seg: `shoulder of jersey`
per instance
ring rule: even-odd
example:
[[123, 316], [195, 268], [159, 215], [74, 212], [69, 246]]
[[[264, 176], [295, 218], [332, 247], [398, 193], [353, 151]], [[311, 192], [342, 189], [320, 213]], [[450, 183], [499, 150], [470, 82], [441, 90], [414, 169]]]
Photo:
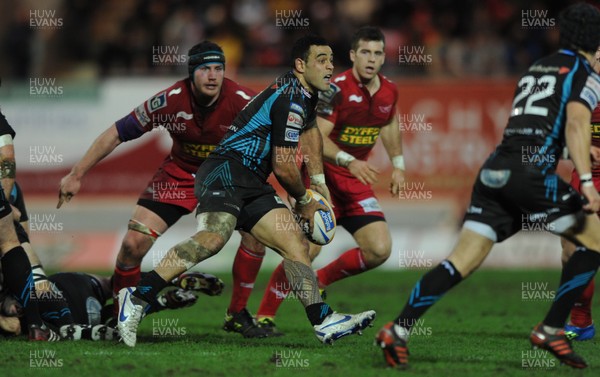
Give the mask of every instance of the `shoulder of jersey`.
[[257, 94], [252, 90], [243, 86], [234, 81], [224, 77], [222, 89], [224, 96], [234, 95], [236, 99], [241, 99], [247, 102], [253, 98]]
[[186, 98], [189, 92], [187, 87], [186, 80], [180, 80], [168, 88], [160, 92], [154, 96], [147, 100], [147, 105], [148, 111], [151, 113], [163, 108], [174, 105]]

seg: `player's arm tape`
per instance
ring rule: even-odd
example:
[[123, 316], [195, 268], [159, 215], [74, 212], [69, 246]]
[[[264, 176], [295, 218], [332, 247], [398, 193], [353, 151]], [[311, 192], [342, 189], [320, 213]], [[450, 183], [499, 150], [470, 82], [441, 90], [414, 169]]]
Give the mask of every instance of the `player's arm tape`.
[[311, 185], [320, 185], [325, 184], [325, 175], [323, 174], [318, 174], [310, 176], [310, 181]]
[[351, 162], [355, 160], [355, 157], [346, 152], [342, 151], [339, 151], [336, 155], [336, 163], [338, 166], [347, 167]]
[[406, 170], [405, 167], [405, 165], [403, 155], [397, 155], [399, 156], [394, 156], [392, 159], [392, 165], [397, 169]]
[[588, 173], [580, 175], [580, 180], [582, 188], [583, 187], [593, 187], [594, 185], [593, 181], [592, 180], [592, 175], [591, 173]]
[[6, 134], [1, 136], [0, 137], [0, 148], [5, 146], [8, 145], [13, 145], [13, 139], [11, 135], [10, 134]]
[[303, 206], [307, 204], [312, 200], [312, 196], [308, 190], [307, 190], [304, 195], [299, 198], [297, 198], [297, 203]]

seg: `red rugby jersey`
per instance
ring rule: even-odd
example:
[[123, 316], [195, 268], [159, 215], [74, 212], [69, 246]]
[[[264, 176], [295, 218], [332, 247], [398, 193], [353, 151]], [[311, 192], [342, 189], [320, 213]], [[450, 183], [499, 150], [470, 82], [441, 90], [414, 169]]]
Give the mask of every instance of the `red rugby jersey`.
[[219, 98], [214, 104], [207, 108], [197, 106], [193, 99], [189, 79], [180, 80], [170, 87], [158, 93], [137, 107], [126, 117], [117, 123], [117, 128], [122, 141], [132, 140], [147, 132], [157, 128], [168, 132], [173, 141], [170, 157], [178, 166], [190, 173], [196, 173], [199, 166], [220, 141], [237, 115], [256, 93], [250, 89], [242, 86], [229, 79], [224, 78]]
[[396, 114], [396, 104], [398, 97], [398, 92], [396, 86], [383, 76], [379, 75], [381, 86], [372, 97], [366, 87], [356, 79], [352, 73], [352, 68], [333, 77], [330, 91], [319, 93], [319, 103], [317, 107], [318, 115], [334, 124], [334, 128], [328, 137], [341, 149], [359, 159], [366, 160], [379, 135], [381, 128], [389, 123]]

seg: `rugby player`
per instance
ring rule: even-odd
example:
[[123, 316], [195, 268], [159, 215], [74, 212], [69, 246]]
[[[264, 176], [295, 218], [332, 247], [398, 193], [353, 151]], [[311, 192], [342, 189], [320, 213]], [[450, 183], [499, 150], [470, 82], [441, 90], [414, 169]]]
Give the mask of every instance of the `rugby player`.
[[[519, 80], [516, 88], [510, 117], [501, 142], [483, 165], [477, 176], [461, 233], [453, 250], [447, 258], [418, 281], [400, 315], [380, 329], [375, 342], [382, 348], [386, 364], [404, 368], [408, 362], [407, 344], [411, 328], [422, 315], [449, 290], [476, 270], [488, 255], [495, 243], [505, 240], [520, 230], [525, 222], [537, 221], [547, 229], [570, 240], [577, 245], [577, 249], [563, 267], [560, 284], [547, 315], [531, 332], [530, 341], [533, 346], [549, 351], [560, 361], [574, 368], [584, 368], [588, 366], [583, 358], [574, 352], [564, 330], [569, 311], [595, 274], [600, 263], [600, 220], [595, 213], [600, 209], [600, 196], [592, 181], [590, 154], [591, 136], [589, 128], [592, 110], [597, 106], [600, 95], [600, 76], [593, 70], [594, 55], [600, 44], [600, 11], [590, 4], [578, 3], [567, 7], [559, 16], [560, 50], [535, 62]], [[560, 179], [555, 170], [566, 142], [568, 149], [580, 180], [582, 197], [566, 182]]]
[[13, 189], [16, 171], [13, 140], [15, 132], [7, 121], [4, 115], [0, 112], [0, 241], [0, 261], [3, 278], [8, 291], [15, 296], [19, 303], [23, 308], [24, 315], [27, 319], [28, 327], [28, 335], [30, 340], [49, 341], [56, 341], [61, 338], [52, 330], [45, 325], [40, 315], [31, 266], [25, 251], [19, 242], [15, 228], [12, 209], [8, 199]]
[[[168, 132], [173, 142], [172, 149], [139, 198], [118, 254], [114, 274], [114, 314], [118, 312], [117, 294], [122, 288], [136, 285], [140, 278], [140, 267], [142, 260], [157, 239], [183, 216], [190, 213], [198, 204], [194, 194], [194, 174], [222, 138], [235, 117], [256, 93], [224, 77], [225, 57], [220, 46], [209, 41], [204, 41], [191, 48], [188, 55], [189, 77], [160, 92], [137, 107], [129, 114], [112, 125], [96, 139], [83, 157], [61, 181], [58, 208], [79, 192], [85, 174], [120, 144], [135, 139], [156, 128], [160, 127]], [[245, 307], [253, 286], [265, 252], [264, 246], [256, 241], [251, 235], [241, 231], [242, 240], [233, 263], [233, 290], [231, 302], [225, 317], [224, 329], [241, 333], [244, 337], [266, 337], [269, 331], [258, 327], [254, 319]]]
[[[595, 328], [592, 317], [591, 305], [595, 286], [595, 279], [592, 279], [574, 305], [570, 314], [570, 321], [565, 327], [566, 336], [571, 339], [579, 341], [591, 340], [595, 335]], [[592, 114], [591, 121], [592, 143], [592, 147], [600, 148], [600, 107], [596, 107]], [[571, 256], [577, 249], [576, 245], [563, 238], [562, 237], [561, 242], [563, 248], [562, 257], [563, 264], [566, 263]], [[594, 166], [592, 169], [592, 180], [597, 190], [600, 190], [600, 166]], [[581, 192], [581, 184], [578, 173], [573, 169], [571, 183], [576, 191]], [[596, 54], [596, 62], [600, 57], [600, 49]]]
[[307, 240], [284, 203], [266, 179], [272, 172], [290, 196], [297, 200], [294, 209], [301, 221], [308, 222], [311, 232], [314, 225], [313, 215], [317, 209], [330, 210], [325, 206], [318, 203], [304, 187], [296, 161], [297, 147], [300, 142], [312, 183], [317, 191], [329, 199], [329, 195], [322, 169], [322, 139], [316, 124], [315, 108], [318, 98], [318, 91], [328, 90], [333, 69], [331, 49], [322, 37], [306, 36], [297, 40], [292, 48], [292, 70], [277, 78], [275, 82], [258, 94], [238, 116], [217, 148], [199, 169], [196, 178], [195, 192], [198, 199], [197, 218], [198, 232], [170, 249], [155, 269], [135, 287], [121, 290], [119, 294], [120, 308], [118, 329], [126, 345], [135, 347], [137, 328], [145, 311], [150, 307], [157, 292], [174, 277], [220, 251], [236, 227], [249, 232], [263, 244], [277, 251], [284, 259], [283, 265], [290, 284], [298, 295], [319, 340], [327, 344], [343, 336], [359, 332], [371, 323], [375, 316], [374, 310], [354, 315], [335, 314], [321, 299], [316, 278], [311, 268]]
[[[378, 178], [378, 170], [366, 161], [379, 135], [394, 167], [391, 177], [390, 192], [396, 197], [404, 181], [404, 163], [402, 153], [402, 141], [396, 114], [396, 105], [398, 94], [396, 86], [379, 73], [385, 58], [384, 50], [385, 40], [383, 33], [376, 27], [363, 27], [353, 35], [350, 53], [352, 68], [335, 76], [328, 91], [319, 94], [317, 123], [323, 137], [324, 170], [338, 225], [345, 227], [352, 235], [359, 246], [346, 251], [335, 260], [317, 271], [319, 286], [322, 290], [335, 281], [375, 268], [387, 260], [391, 252], [391, 237], [384, 215], [371, 186]], [[277, 310], [289, 291], [289, 286], [281, 263], [273, 273], [257, 313], [257, 318], [262, 327], [269, 328], [276, 334], [281, 334], [275, 327], [274, 318]], [[311, 259], [317, 256], [321, 248], [311, 244]]]

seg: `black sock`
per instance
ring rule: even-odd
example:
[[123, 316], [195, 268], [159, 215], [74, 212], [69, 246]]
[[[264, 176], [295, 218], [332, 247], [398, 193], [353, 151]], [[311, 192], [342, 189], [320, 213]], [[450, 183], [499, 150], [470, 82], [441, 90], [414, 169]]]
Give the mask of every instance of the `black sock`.
[[51, 292], [42, 291], [37, 293], [40, 297], [38, 302], [38, 306], [43, 320], [59, 328], [65, 325], [74, 323], [71, 311], [61, 291], [54, 287]]
[[332, 309], [331, 309], [327, 303], [321, 302], [322, 303], [317, 303], [306, 306], [305, 309], [307, 316], [309, 320], [313, 326], [321, 324], [323, 322], [324, 318], [333, 313]]
[[436, 267], [423, 276], [417, 283], [411, 292], [410, 298], [395, 322], [401, 326], [409, 330], [422, 315], [449, 290], [463, 279], [461, 275], [450, 261], [444, 260]]
[[560, 285], [556, 292], [554, 300], [549, 311], [544, 319], [543, 323], [548, 326], [560, 328], [564, 327], [570, 312], [575, 302], [581, 295], [595, 274], [600, 264], [600, 254], [584, 247], [578, 247], [574, 253], [563, 267], [561, 276]]
[[160, 291], [166, 287], [169, 283], [163, 279], [153, 270], [152, 270], [140, 280], [133, 295], [134, 296], [139, 298], [153, 306], [159, 305], [157, 304], [156, 297]]
[[1, 258], [3, 275], [5, 284], [10, 293], [16, 298], [23, 308], [24, 315], [28, 325], [36, 324], [41, 326], [43, 323], [39, 313], [38, 306], [31, 267], [29, 260], [24, 250], [20, 245], [6, 252]]

